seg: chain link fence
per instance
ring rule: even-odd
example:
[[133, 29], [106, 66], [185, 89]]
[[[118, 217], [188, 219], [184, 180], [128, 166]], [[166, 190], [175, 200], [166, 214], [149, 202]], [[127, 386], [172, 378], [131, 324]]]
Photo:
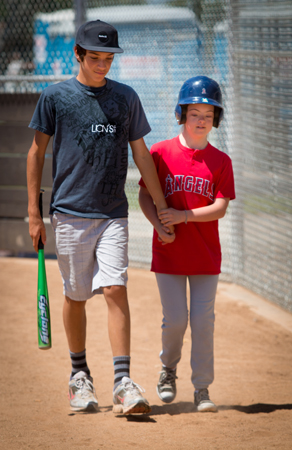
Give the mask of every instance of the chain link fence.
[[[10, 95], [20, 94], [16, 103], [20, 109], [28, 96], [37, 96], [46, 85], [77, 75], [78, 67], [73, 54], [74, 39], [76, 27], [85, 20], [101, 19], [112, 24], [118, 29], [120, 46], [126, 51], [121, 55], [116, 55], [109, 77], [132, 86], [139, 94], [152, 130], [145, 140], [148, 147], [157, 141], [173, 137], [180, 132], [173, 115], [179, 90], [183, 82], [190, 77], [203, 74], [215, 79], [222, 87], [225, 111], [225, 117], [219, 129], [211, 132], [209, 141], [232, 157], [235, 174], [237, 199], [229, 205], [227, 215], [220, 222], [220, 228], [223, 258], [221, 280], [239, 283], [268, 298], [287, 309], [292, 310], [291, 280], [292, 276], [291, 248], [292, 244], [292, 184], [291, 180], [292, 102], [292, 6], [290, 1], [271, 2], [266, 0], [255, 2], [250, 0], [150, 1], [131, 1], [63, 0], [46, 2], [41, 0], [0, 0], [0, 98], [5, 102]], [[137, 198], [139, 174], [129, 153], [129, 169], [126, 187], [130, 208], [129, 218], [130, 234], [129, 253], [131, 266], [150, 267], [152, 228], [140, 211]], [[15, 158], [25, 158], [28, 146], [22, 154], [12, 149]], [[7, 182], [5, 189], [24, 190], [25, 186], [14, 187]], [[3, 136], [8, 125], [2, 120], [0, 131]], [[0, 158], [8, 157], [8, 147], [0, 152]], [[52, 186], [45, 186], [47, 192]]]
[[238, 256], [233, 272], [234, 280], [246, 286], [286, 308], [292, 311], [292, 182], [291, 178], [292, 164], [292, 7], [291, 1], [264, 1], [238, 0], [230, 2], [231, 10], [231, 41], [233, 49], [233, 90], [234, 94], [233, 149], [232, 158], [234, 162], [237, 188], [237, 199], [234, 203], [234, 215], [236, 219], [237, 250]]

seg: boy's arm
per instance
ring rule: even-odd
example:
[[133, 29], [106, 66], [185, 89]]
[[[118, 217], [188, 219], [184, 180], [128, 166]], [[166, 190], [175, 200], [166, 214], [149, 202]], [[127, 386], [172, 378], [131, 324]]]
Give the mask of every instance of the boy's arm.
[[213, 204], [191, 210], [178, 210], [171, 208], [161, 211], [158, 214], [159, 218], [164, 225], [168, 226], [173, 225], [184, 222], [207, 222], [216, 220], [220, 219], [224, 217], [229, 203], [230, 198], [216, 198]]
[[[163, 193], [161, 187], [153, 159], [150, 153], [147, 148], [143, 138], [141, 138], [135, 141], [131, 141], [130, 144], [132, 150], [133, 156], [134, 161], [138, 168], [145, 184], [151, 196], [152, 197], [158, 213], [163, 209], [168, 207]], [[172, 234], [174, 231], [174, 227], [170, 226], [168, 231]]]
[[141, 209], [146, 217], [150, 222], [158, 233], [159, 239], [161, 241], [164, 243], [170, 243], [174, 241], [175, 237], [175, 233], [169, 234], [169, 228], [162, 225], [158, 217], [156, 208], [153, 202], [153, 200], [147, 189], [141, 186], [139, 190], [139, 202]]
[[140, 172], [144, 182], [156, 206], [158, 212], [163, 209], [167, 208], [167, 204], [163, 194], [157, 173], [152, 157], [150, 153], [147, 148], [143, 138], [142, 138], [135, 141], [131, 141], [130, 144], [132, 151], [134, 160]]
[[50, 136], [36, 130], [32, 145], [28, 153], [27, 160], [27, 180], [28, 202], [29, 232], [33, 242], [34, 249], [38, 252], [38, 244], [40, 236], [44, 245], [46, 242], [46, 233], [45, 226], [40, 214], [39, 207], [39, 199], [42, 175], [46, 149], [49, 142]]

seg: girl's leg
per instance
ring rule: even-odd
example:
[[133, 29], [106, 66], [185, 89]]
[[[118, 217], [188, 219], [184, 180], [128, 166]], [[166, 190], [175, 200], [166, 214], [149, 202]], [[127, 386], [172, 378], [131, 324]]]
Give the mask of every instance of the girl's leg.
[[206, 388], [214, 381], [214, 361], [213, 346], [214, 324], [215, 319], [214, 310], [214, 306], [217, 287], [219, 275], [195, 275], [189, 276], [190, 290], [190, 322], [192, 338], [191, 364], [192, 370], [192, 383], [196, 389], [201, 389]]
[[186, 294], [186, 276], [164, 274], [156, 273], [156, 277], [160, 294], [163, 314], [162, 329], [162, 350], [160, 354], [160, 358], [163, 365], [168, 368], [173, 369], [176, 367], [181, 358], [181, 351], [183, 343], [183, 338], [187, 327], [188, 319], [188, 314]]

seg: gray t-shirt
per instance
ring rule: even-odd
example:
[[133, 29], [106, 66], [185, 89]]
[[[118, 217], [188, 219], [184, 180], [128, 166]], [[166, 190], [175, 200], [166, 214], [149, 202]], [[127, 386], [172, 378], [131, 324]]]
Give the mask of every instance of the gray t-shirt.
[[53, 187], [51, 201], [50, 214], [56, 211], [88, 218], [111, 218], [128, 217], [128, 204], [124, 190], [128, 165], [128, 143], [144, 137], [151, 130], [137, 93], [131, 87], [106, 78], [106, 85], [101, 88], [92, 88], [81, 84], [75, 77], [66, 81], [49, 86], [42, 92], [31, 121], [29, 127], [54, 137], [53, 146]]

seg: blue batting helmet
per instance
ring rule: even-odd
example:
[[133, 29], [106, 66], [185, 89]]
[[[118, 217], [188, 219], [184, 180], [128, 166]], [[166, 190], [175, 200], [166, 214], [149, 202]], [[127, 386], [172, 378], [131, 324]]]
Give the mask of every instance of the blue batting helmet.
[[214, 105], [215, 110], [213, 126], [218, 128], [224, 114], [224, 110], [222, 104], [222, 96], [219, 84], [214, 80], [205, 76], [198, 76], [189, 79], [183, 84], [180, 90], [177, 104], [175, 110], [175, 116], [178, 124], [183, 124], [186, 120], [186, 115], [187, 105], [201, 103]]

